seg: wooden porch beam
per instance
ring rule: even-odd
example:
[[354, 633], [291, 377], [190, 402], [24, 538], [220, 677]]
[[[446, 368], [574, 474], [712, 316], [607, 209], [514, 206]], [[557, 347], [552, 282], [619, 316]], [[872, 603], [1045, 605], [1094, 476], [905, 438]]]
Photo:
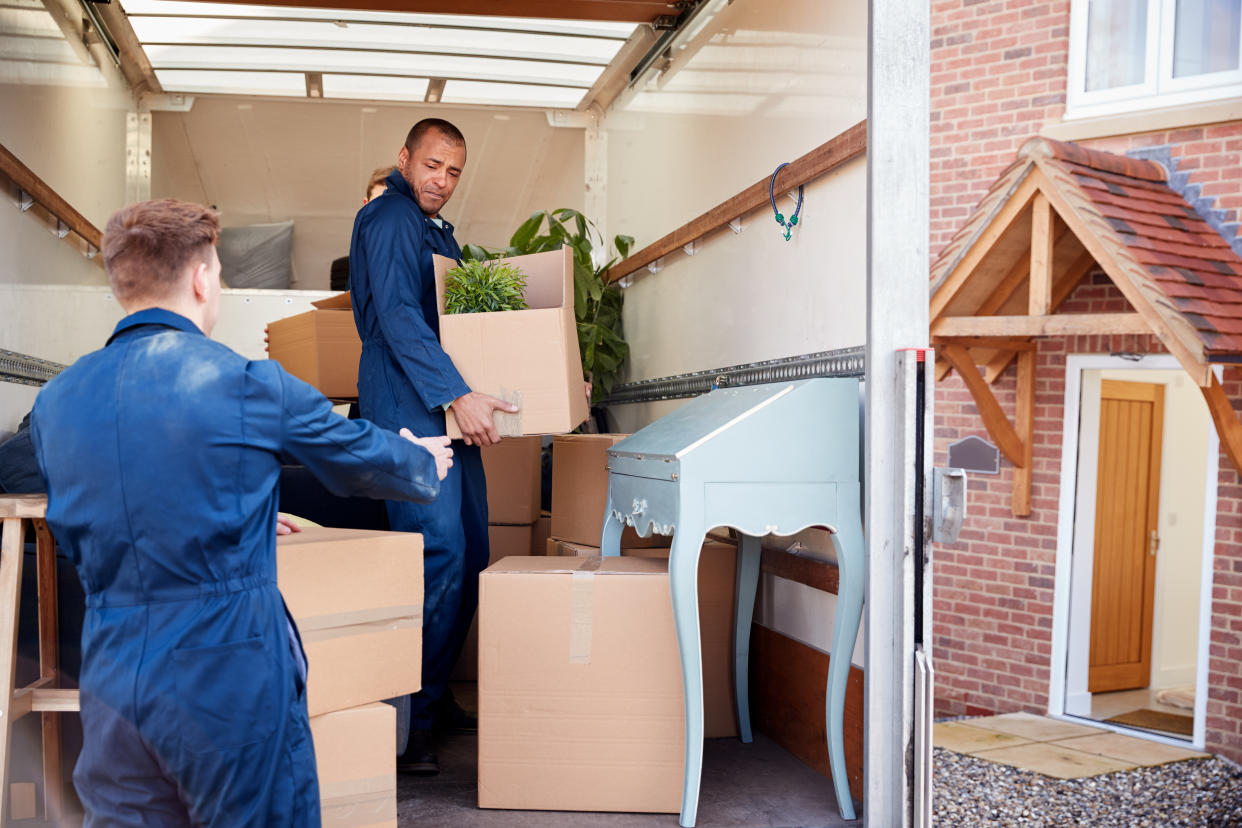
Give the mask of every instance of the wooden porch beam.
[[995, 337], [1004, 338], [1042, 336], [1132, 334], [1151, 333], [1150, 324], [1139, 313], [1110, 313], [1106, 314], [1074, 314], [1030, 316], [943, 317], [932, 326], [931, 335], [943, 337]]
[[934, 336], [932, 340], [933, 344], [955, 344], [970, 348], [976, 347], [997, 350], [1025, 351], [1036, 349], [1036, 342], [1024, 339], [1013, 339], [982, 337]]
[[998, 213], [974, 241], [966, 255], [953, 269], [949, 277], [931, 297], [930, 318], [934, 321], [941, 315], [962, 287], [967, 282], [977, 266], [991, 253], [993, 247], [1025, 209], [1038, 190], [1038, 176], [1029, 172]]
[[1003, 410], [971, 359], [966, 349], [959, 345], [947, 344], [937, 349], [937, 353], [945, 358], [959, 374], [970, 392], [989, 434], [1000, 450], [1015, 467], [1020, 467], [1027, 462], [1022, 440], [1009, 421]]
[[[1085, 275], [1095, 264], [1094, 258], [1084, 250], [1054, 282], [1051, 312], [1055, 312], [1074, 290]], [[1009, 352], [998, 354], [987, 363], [984, 374], [985, 380], [990, 384], [994, 383], [1003, 373], [1016, 354]]]
[[1022, 444], [1023, 464], [1015, 464], [1013, 487], [1011, 495], [1011, 511], [1014, 516], [1028, 516], [1031, 511], [1031, 500], [1035, 398], [1036, 350], [1022, 351], [1018, 356], [1017, 399], [1015, 420], [1017, 435]]
[[1210, 385], [1200, 386], [1222, 445], [1236, 472], [1242, 476], [1242, 424], [1214, 371], [1209, 371]]
[[1053, 212], [1047, 199], [1042, 192], [1037, 192], [1032, 203], [1032, 226], [1030, 256], [1030, 277], [1028, 291], [1028, 314], [1032, 316], [1042, 316], [1051, 313], [1053, 250], [1055, 240], [1053, 233]]

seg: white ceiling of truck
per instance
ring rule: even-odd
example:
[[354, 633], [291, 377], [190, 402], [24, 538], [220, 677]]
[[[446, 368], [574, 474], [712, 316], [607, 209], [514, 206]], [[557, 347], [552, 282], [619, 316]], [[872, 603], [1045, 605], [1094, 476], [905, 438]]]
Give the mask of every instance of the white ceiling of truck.
[[637, 28], [634, 23], [324, 9], [159, 0], [125, 0], [123, 7], [161, 86], [169, 93], [262, 95], [410, 101], [551, 108], [574, 108]]

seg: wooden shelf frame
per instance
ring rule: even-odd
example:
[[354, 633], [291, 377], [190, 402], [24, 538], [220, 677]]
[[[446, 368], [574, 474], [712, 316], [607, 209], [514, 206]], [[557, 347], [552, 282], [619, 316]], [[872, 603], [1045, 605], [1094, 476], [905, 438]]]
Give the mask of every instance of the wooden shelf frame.
[[[662, 258], [721, 229], [743, 216], [769, 203], [769, 175], [613, 266], [609, 272], [609, 282], [616, 282], [639, 271]], [[867, 122], [863, 120], [785, 166], [777, 173], [773, 192], [782, 194], [815, 180], [865, 153], [867, 144]]]

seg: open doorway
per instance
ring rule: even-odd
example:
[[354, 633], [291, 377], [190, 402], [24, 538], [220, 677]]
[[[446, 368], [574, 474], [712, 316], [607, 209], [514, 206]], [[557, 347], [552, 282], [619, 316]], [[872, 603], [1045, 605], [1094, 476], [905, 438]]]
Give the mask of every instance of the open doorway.
[[1202, 393], [1171, 357], [1151, 356], [1134, 362], [1120, 357], [1080, 357], [1068, 358], [1062, 479], [1075, 485], [1063, 487], [1060, 510], [1054, 640], [1052, 712], [1089, 719], [1103, 726], [1184, 742], [1203, 744], [1211, 559], [1215, 520], [1218, 442]]

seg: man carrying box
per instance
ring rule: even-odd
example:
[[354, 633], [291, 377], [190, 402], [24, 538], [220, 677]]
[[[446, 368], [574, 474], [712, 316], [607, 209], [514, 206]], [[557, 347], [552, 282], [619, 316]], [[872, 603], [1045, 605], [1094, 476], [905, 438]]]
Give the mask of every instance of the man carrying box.
[[358, 375], [360, 415], [388, 428], [405, 423], [423, 434], [445, 435], [445, 412], [451, 408], [465, 441], [454, 448], [457, 460], [432, 504], [388, 502], [391, 529], [423, 533], [425, 581], [422, 690], [412, 697], [410, 740], [398, 768], [421, 775], [439, 773], [433, 733], [434, 725], [461, 723], [466, 718], [447, 692], [447, 681], [472, 622], [477, 604], [478, 577], [489, 561], [485, 480], [479, 448], [499, 441], [492, 417], [494, 410], [516, 413], [516, 406], [469, 388], [441, 346], [432, 254], [461, 258], [451, 225], [438, 213], [454, 193], [466, 160], [465, 138], [453, 124], [439, 119], [424, 119], [413, 126], [398, 154], [398, 168], [388, 177], [385, 195], [368, 202], [356, 216], [350, 250], [352, 307], [362, 346]]
[[36, 399], [31, 428], [34, 451], [48, 491], [47, 523], [76, 566], [88, 598], [82, 638], [81, 707], [85, 743], [73, 776], [90, 826], [319, 826], [319, 795], [306, 708], [304, 651], [277, 587], [274, 531], [282, 456], [304, 464], [334, 493], [431, 501], [452, 462], [447, 438], [402, 436], [333, 413], [330, 401], [271, 361], [249, 361], [207, 338], [217, 318], [221, 293], [217, 215], [202, 206], [166, 200], [128, 206], [109, 219], [101, 250], [114, 294], [128, 315], [118, 324], [106, 347], [77, 361], [46, 386]]

